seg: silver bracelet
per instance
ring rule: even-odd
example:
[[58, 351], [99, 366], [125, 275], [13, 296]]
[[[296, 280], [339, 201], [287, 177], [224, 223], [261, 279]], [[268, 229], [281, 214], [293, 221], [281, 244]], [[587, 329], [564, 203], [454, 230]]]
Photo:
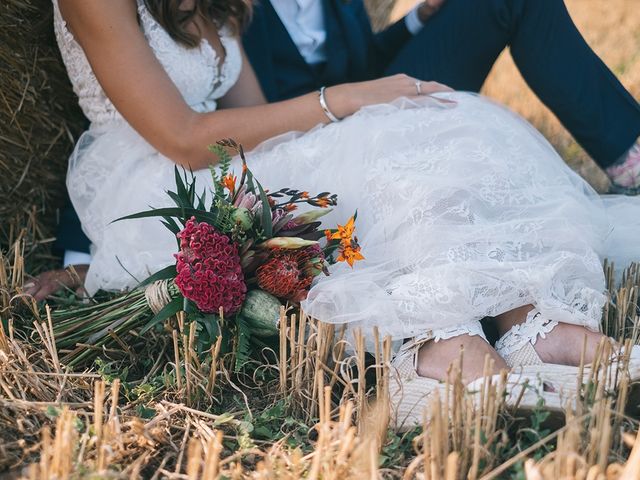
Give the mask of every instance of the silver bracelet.
[[324, 86], [320, 88], [319, 95], [319, 102], [321, 107], [323, 111], [330, 121], [335, 123], [341, 120], [335, 116], [330, 110], [328, 106], [326, 101], [325, 94], [326, 87]]

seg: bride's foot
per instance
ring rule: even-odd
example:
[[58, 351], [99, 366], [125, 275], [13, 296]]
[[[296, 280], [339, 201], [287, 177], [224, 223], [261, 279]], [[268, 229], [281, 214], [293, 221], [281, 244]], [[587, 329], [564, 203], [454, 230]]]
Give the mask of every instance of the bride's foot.
[[580, 366], [584, 349], [584, 363], [589, 364], [593, 362], [599, 346], [603, 339], [608, 338], [604, 334], [592, 331], [581, 326], [557, 322], [543, 317], [541, 313], [529, 305], [512, 311], [497, 318], [496, 320], [501, 337], [496, 344], [496, 349], [511, 366], [517, 366], [527, 364], [553, 364], [571, 366]]
[[538, 341], [534, 347], [543, 362], [572, 366], [580, 366], [582, 353], [584, 348], [584, 364], [591, 364], [594, 360], [599, 345], [603, 339], [608, 338], [602, 333], [590, 331], [584, 327], [563, 323], [559, 323], [549, 335], [545, 338]]
[[413, 339], [402, 347], [392, 362], [389, 389], [392, 421], [396, 428], [402, 430], [422, 423], [425, 410], [435, 394], [444, 399], [447, 395], [449, 385], [456, 384], [460, 378], [475, 403], [485, 397], [480, 393], [496, 388], [496, 394], [502, 397], [507, 404], [529, 409], [537, 404], [539, 393], [543, 391], [543, 384], [539, 378], [521, 374], [506, 374], [507, 365], [489, 344], [484, 336], [479, 322], [446, 331], [434, 332]]

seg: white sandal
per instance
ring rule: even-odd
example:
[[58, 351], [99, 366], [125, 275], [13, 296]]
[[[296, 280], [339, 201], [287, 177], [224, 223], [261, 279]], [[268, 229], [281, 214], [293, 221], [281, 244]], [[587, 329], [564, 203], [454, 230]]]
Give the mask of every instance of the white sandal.
[[[477, 324], [471, 323], [450, 329], [431, 331], [404, 344], [391, 362], [391, 370], [389, 391], [391, 408], [391, 422], [398, 431], [405, 431], [423, 423], [426, 409], [437, 394], [444, 401], [448, 389], [453, 388], [449, 384], [430, 378], [420, 376], [417, 372], [417, 358], [420, 347], [428, 341], [436, 341], [466, 334], [471, 336], [476, 335], [486, 340], [481, 326], [478, 321]], [[494, 386], [498, 395], [503, 396], [507, 405], [515, 406], [519, 409], [531, 409], [536, 407], [541, 396], [547, 396], [540, 377], [515, 373], [511, 373], [505, 376], [500, 374], [477, 379], [465, 387], [467, 393], [472, 396], [474, 402], [477, 407], [489, 387]], [[551, 403], [558, 407], [555, 400], [551, 399]]]
[[[561, 385], [562, 390], [561, 394], [575, 395], [577, 388], [578, 367], [548, 363], [543, 362], [534, 347], [539, 338], [544, 339], [559, 323], [545, 316], [538, 309], [534, 309], [528, 314], [524, 323], [514, 326], [496, 342], [495, 349], [510, 367], [521, 370], [525, 374], [539, 374], [543, 380], [554, 381]], [[616, 375], [619, 365], [624, 362], [624, 347], [612, 355], [608, 372], [599, 372], [601, 376], [607, 374], [607, 388], [612, 390], [616, 388], [620, 380], [620, 375]], [[634, 345], [631, 350], [629, 357], [628, 372], [630, 382], [640, 381], [640, 346]], [[583, 375], [583, 383], [587, 382], [591, 376], [592, 364], [584, 366]]]

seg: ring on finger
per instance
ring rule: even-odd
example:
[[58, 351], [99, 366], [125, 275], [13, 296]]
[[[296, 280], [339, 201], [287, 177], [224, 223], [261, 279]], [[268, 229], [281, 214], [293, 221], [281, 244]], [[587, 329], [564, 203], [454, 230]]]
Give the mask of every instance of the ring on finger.
[[419, 81], [416, 81], [415, 84], [416, 89], [417, 93], [417, 95], [422, 95], [421, 83], [423, 83]]

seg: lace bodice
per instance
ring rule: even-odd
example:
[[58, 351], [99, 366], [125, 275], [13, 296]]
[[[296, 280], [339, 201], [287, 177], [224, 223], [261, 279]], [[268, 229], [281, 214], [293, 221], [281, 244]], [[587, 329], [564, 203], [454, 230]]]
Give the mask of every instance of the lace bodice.
[[[148, 11], [143, 0], [137, 0], [141, 27], [153, 51], [169, 76], [191, 108], [199, 112], [214, 111], [217, 105], [216, 100], [225, 95], [237, 80], [240, 73], [242, 62], [238, 41], [224, 27], [220, 32], [221, 43], [227, 55], [221, 65], [217, 53], [207, 40], [203, 39], [197, 48], [188, 48], [174, 41]], [[82, 49], [68, 29], [59, 9], [57, 0], [52, 0], [54, 8], [54, 24], [57, 41], [74, 90], [79, 100], [79, 104], [87, 118], [95, 125], [121, 120], [121, 116], [107, 96], [96, 78]]]

